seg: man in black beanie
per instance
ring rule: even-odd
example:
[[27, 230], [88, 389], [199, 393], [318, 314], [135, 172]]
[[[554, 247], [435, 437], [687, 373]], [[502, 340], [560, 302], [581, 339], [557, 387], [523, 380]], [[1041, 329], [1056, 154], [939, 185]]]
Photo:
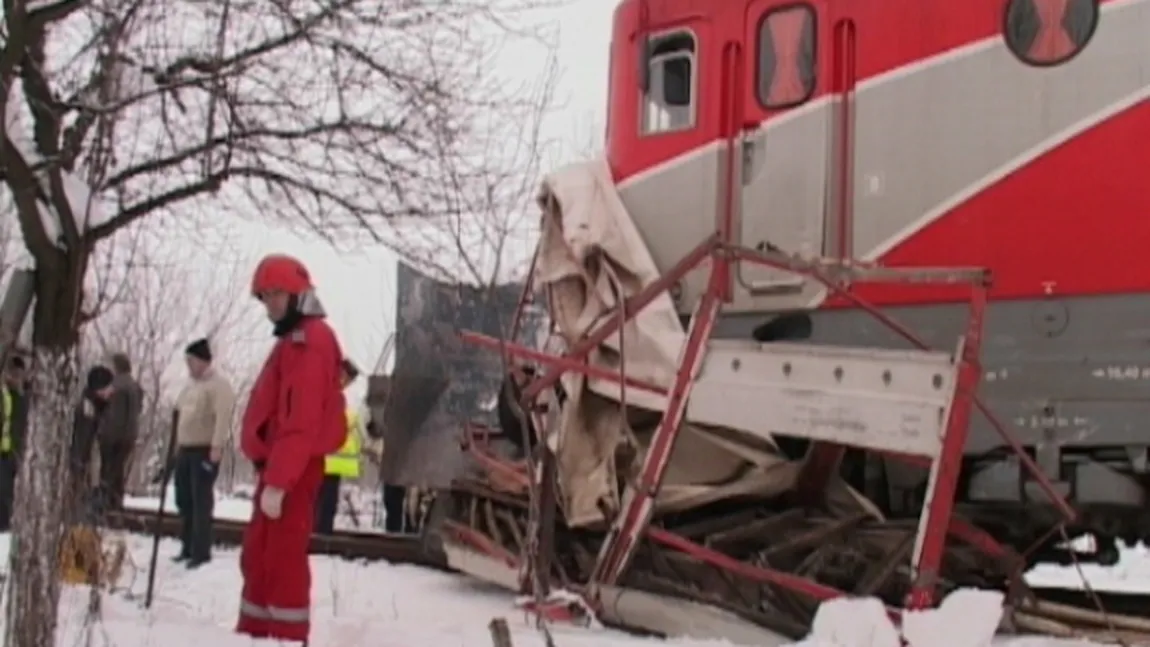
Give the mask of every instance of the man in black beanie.
[[185, 359], [191, 379], [180, 395], [177, 403], [176, 458], [175, 473], [176, 503], [183, 522], [181, 551], [176, 557], [176, 561], [186, 561], [189, 568], [195, 568], [210, 560], [214, 497], [214, 485], [225, 448], [229, 442], [235, 399], [235, 394], [229, 382], [212, 368], [213, 355], [208, 339], [198, 339], [185, 348]]

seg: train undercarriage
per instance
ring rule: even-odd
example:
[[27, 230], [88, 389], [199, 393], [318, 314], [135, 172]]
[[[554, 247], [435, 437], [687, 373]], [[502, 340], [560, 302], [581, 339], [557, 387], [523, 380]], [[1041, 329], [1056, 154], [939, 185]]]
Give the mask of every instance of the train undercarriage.
[[[842, 596], [879, 598], [896, 619], [916, 581], [910, 562], [919, 529], [918, 518], [885, 518], [840, 482], [831, 486], [828, 504], [811, 507], [788, 494], [771, 499], [734, 498], [659, 517], [647, 528], [624, 575], [611, 585], [600, 588], [596, 603], [572, 607], [567, 597], [546, 611], [549, 617], [572, 621], [591, 613], [606, 624], [653, 633], [729, 640], [735, 644], [776, 644], [807, 635], [820, 602]], [[545, 568], [547, 591], [576, 591], [587, 596], [607, 532], [605, 524], [595, 528], [571, 528], [557, 507], [541, 517], [554, 524], [534, 538], [527, 461], [500, 459], [481, 435], [473, 438], [468, 449], [481, 458], [481, 476], [459, 481], [451, 493], [437, 497], [436, 526], [448, 563], [465, 573], [513, 591], [531, 592], [533, 584], [532, 568]], [[1028, 557], [981, 534], [981, 529], [957, 514], [935, 584], [937, 600], [965, 587], [1006, 593], [1003, 630], [1109, 641], [1150, 639], [1150, 620], [1091, 608], [1073, 608], [1037, 597], [1019, 579], [1029, 563], [1042, 558], [1034, 549]]]

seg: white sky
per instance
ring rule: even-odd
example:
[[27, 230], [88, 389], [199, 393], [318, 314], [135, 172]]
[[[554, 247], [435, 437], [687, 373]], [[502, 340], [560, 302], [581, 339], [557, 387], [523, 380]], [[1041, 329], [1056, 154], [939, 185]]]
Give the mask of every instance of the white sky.
[[[349, 357], [366, 371], [374, 364], [387, 335], [395, 329], [395, 257], [384, 248], [337, 251], [323, 241], [312, 240], [266, 225], [248, 222], [231, 224], [229, 234], [241, 261], [250, 260], [249, 266], [265, 253], [284, 252], [296, 255], [308, 265], [322, 301]], [[539, 12], [539, 21], [558, 30], [557, 62], [561, 73], [557, 83], [556, 107], [545, 122], [544, 139], [559, 143], [557, 164], [575, 159], [592, 144], [601, 143], [605, 120], [610, 26], [616, 0], [569, 0], [566, 6]], [[498, 75], [529, 82], [542, 72], [547, 53], [541, 47], [533, 52], [525, 45], [501, 52]], [[359, 397], [365, 384], [362, 379], [350, 395]]]

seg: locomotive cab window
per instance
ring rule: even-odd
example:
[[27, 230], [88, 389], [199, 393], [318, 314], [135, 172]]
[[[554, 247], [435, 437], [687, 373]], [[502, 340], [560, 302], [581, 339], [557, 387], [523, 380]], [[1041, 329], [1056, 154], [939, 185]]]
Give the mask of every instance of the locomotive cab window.
[[816, 13], [809, 4], [793, 4], [774, 9], [764, 14], [760, 23], [758, 37], [757, 97], [764, 108], [776, 110], [797, 106], [809, 100], [815, 91], [817, 72], [816, 45]]
[[695, 94], [696, 54], [695, 37], [687, 31], [651, 38], [646, 47], [645, 88], [642, 119], [643, 134], [653, 134], [683, 130], [693, 127], [697, 105]]

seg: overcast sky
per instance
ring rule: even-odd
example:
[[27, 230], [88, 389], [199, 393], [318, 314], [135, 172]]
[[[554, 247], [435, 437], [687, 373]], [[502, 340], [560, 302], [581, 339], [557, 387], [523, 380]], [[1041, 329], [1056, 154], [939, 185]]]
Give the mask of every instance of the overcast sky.
[[[329, 316], [349, 356], [364, 369], [371, 368], [386, 338], [394, 329], [395, 289], [395, 257], [385, 249], [334, 250], [326, 243], [264, 225], [249, 222], [232, 224], [235, 253], [253, 263], [261, 255], [272, 252], [286, 252], [298, 256], [309, 266]], [[558, 142], [555, 164], [573, 160], [592, 142], [599, 143], [602, 137], [605, 115], [610, 24], [616, 0], [568, 0], [568, 6], [540, 13], [540, 22], [558, 29], [558, 64], [560, 71], [557, 87], [556, 107], [545, 122], [545, 139]], [[501, 52], [499, 75], [529, 81], [539, 75], [546, 57], [545, 51], [523, 46]], [[353, 394], [359, 396], [363, 388], [362, 380]], [[251, 301], [253, 311], [259, 307]]]

